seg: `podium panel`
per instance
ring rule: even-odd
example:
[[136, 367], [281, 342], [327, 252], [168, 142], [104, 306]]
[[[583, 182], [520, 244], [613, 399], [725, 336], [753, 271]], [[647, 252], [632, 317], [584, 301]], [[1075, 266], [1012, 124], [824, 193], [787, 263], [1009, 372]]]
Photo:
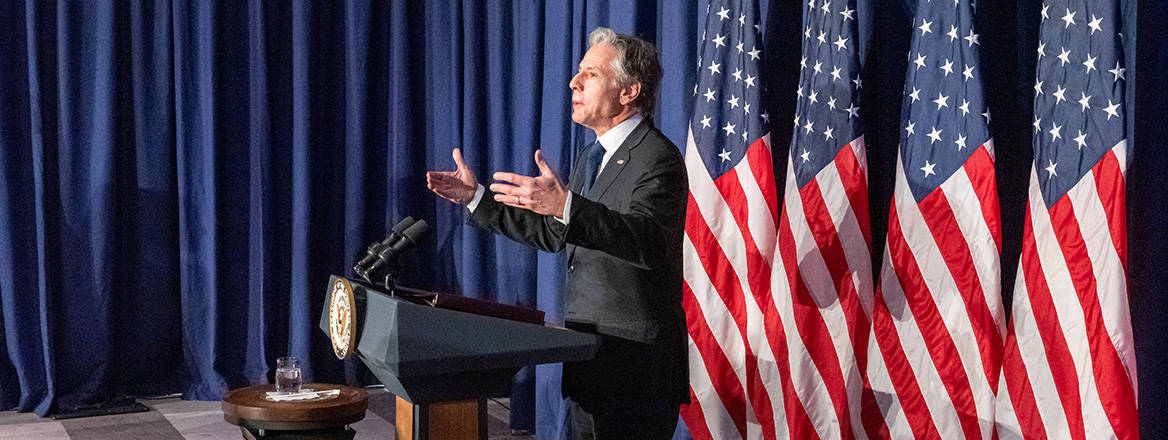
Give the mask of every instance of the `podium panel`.
[[[512, 378], [522, 366], [546, 363], [589, 360], [595, 355], [599, 342], [598, 336], [551, 326], [534, 324], [411, 303], [356, 281], [349, 280], [356, 302], [354, 318], [357, 332], [355, 353], [383, 383], [388, 391], [415, 404], [475, 399], [503, 395], [509, 392]], [[329, 333], [329, 300], [327, 296], [319, 327]], [[341, 278], [334, 275], [329, 279], [331, 287]]]

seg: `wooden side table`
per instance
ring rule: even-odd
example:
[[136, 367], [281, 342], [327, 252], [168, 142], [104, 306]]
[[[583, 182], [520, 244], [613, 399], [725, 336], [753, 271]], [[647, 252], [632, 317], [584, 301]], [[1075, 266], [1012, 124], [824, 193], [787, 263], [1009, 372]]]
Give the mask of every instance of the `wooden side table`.
[[272, 401], [265, 398], [267, 392], [274, 391], [274, 385], [259, 385], [231, 390], [223, 398], [222, 405], [225, 421], [240, 427], [245, 439], [277, 439], [286, 438], [309, 439], [352, 439], [355, 432], [346, 426], [364, 418], [368, 405], [368, 397], [364, 390], [343, 385], [312, 383], [303, 386], [317, 391], [339, 389], [341, 393], [335, 397], [305, 401]]

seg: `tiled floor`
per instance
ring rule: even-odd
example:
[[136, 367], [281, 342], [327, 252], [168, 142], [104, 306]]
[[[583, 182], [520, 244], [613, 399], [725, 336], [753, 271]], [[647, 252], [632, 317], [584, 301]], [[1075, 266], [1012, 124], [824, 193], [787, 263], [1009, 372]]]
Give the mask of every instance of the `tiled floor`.
[[[61, 420], [43, 419], [34, 414], [11, 411], [0, 412], [0, 440], [173, 440], [183, 439], [236, 440], [242, 438], [239, 427], [229, 424], [224, 420], [219, 402], [186, 401], [173, 397], [153, 400], [140, 400], [151, 411], [126, 414]], [[365, 419], [350, 426], [357, 432], [355, 440], [393, 439], [395, 397], [379, 388], [369, 388], [370, 404]], [[508, 440], [533, 439], [533, 436], [511, 436], [508, 424], [507, 399], [493, 399], [488, 401], [488, 433], [490, 439]]]

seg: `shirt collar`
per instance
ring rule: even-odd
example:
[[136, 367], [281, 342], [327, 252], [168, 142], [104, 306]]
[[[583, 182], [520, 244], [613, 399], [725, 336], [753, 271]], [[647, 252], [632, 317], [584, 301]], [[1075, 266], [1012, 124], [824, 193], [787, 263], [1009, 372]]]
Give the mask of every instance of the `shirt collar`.
[[643, 116], [637, 113], [627, 119], [597, 138], [597, 140], [602, 146], [607, 154], [610, 154], [620, 147], [628, 136], [643, 120]]

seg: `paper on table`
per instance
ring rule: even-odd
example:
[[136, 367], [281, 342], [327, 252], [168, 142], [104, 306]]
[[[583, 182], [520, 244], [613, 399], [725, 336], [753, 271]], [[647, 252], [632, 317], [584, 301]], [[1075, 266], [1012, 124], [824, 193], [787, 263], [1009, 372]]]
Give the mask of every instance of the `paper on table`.
[[274, 401], [286, 401], [305, 400], [329, 397], [339, 395], [340, 391], [339, 389], [316, 391], [309, 389], [303, 389], [299, 392], [295, 393], [289, 393], [267, 392], [267, 398]]

